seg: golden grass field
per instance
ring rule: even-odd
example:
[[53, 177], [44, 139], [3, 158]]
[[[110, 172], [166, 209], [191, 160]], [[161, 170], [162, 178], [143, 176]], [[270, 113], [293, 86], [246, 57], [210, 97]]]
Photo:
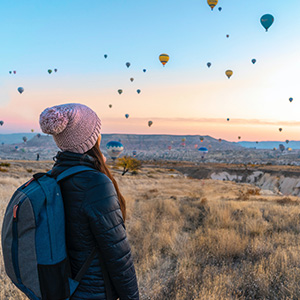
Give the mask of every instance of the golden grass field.
[[[219, 181], [190, 179], [173, 170], [146, 166], [135, 176], [128, 174], [122, 177], [118, 171], [114, 170], [114, 174], [127, 201], [128, 218], [126, 226], [134, 257], [139, 284], [141, 299], [165, 300], [169, 299], [176, 300], [190, 299], [199, 300], [256, 299], [300, 299], [300, 235], [300, 199], [296, 197], [276, 196], [267, 196], [257, 188], [250, 185]], [[11, 161], [9, 167], [2, 166], [0, 174], [0, 225], [7, 204], [14, 190], [36, 172], [50, 169], [53, 162], [39, 162]], [[0, 299], [27, 299], [10, 282], [5, 273], [2, 258], [0, 254]]]

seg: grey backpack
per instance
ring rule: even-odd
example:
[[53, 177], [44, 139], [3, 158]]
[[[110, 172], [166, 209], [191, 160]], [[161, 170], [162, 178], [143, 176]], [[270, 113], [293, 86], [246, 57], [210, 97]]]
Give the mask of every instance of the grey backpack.
[[[66, 249], [65, 232], [65, 225], [64, 206], [59, 185], [60, 181], [78, 173], [93, 170], [92, 168], [81, 166], [76, 166], [68, 169], [60, 174], [56, 179], [51, 177], [50, 173], [36, 173], [31, 180], [19, 187], [13, 195], [7, 207], [3, 222], [2, 231], [2, 245], [5, 268], [7, 274], [15, 285], [31, 299], [36, 300], [45, 299], [50, 300], [69, 299], [74, 293], [87, 269], [98, 251], [95, 247], [74, 279], [71, 275], [70, 266]], [[106, 286], [108, 295], [110, 298], [110, 287]], [[103, 277], [108, 277], [106, 272]]]

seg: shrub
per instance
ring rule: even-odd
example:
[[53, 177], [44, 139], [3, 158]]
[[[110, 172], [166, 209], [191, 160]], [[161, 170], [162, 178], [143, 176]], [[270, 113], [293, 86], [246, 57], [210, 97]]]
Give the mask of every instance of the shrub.
[[124, 168], [123, 169], [122, 177], [124, 175], [129, 171], [130, 171], [135, 174], [137, 174], [137, 172], [142, 166], [141, 162], [138, 160], [129, 156], [125, 156], [123, 157], [118, 159], [116, 165], [116, 166]]
[[6, 163], [2, 162], [0, 163], [0, 167], [10, 167], [10, 163]]

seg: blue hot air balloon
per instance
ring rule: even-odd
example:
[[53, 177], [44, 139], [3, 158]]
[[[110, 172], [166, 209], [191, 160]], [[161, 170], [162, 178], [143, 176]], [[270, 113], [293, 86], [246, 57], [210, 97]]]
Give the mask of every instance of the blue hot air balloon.
[[289, 101], [292, 102], [293, 100], [292, 96], [290, 99], [289, 97]]
[[129, 68], [131, 64], [129, 63], [131, 62], [126, 62], [127, 69], [128, 68]]
[[138, 88], [137, 93], [140, 94], [141, 90], [139, 89]]
[[104, 55], [105, 60], [108, 56], [107, 54], [104, 54]]
[[222, 11], [222, 7], [219, 7], [218, 10], [221, 11]]
[[208, 68], [212, 67], [211, 66], [211, 63], [209, 61], [207, 64]]
[[137, 155], [137, 151], [136, 150], [132, 150], [134, 151], [132, 152], [134, 157]]
[[205, 147], [200, 147], [198, 150], [200, 154], [202, 159], [204, 159], [205, 155], [208, 153], [208, 149]]
[[124, 145], [123, 147], [122, 143], [115, 141], [111, 141], [106, 144], [106, 146], [107, 152], [112, 159], [114, 160], [119, 157], [119, 156], [122, 152], [124, 149]]
[[125, 114], [126, 119], [130, 118], [129, 117], [129, 114]]
[[146, 69], [143, 69], [143, 72], [146, 72]]
[[228, 121], [231, 119], [227, 118], [227, 122]]
[[2, 125], [3, 127], [4, 121], [1, 120], [0, 123], [1, 127]]
[[256, 63], [256, 59], [252, 59], [251, 61], [254, 65]]
[[285, 146], [282, 144], [281, 145], [280, 143], [279, 148], [282, 152], [285, 150]]
[[24, 92], [24, 88], [22, 87], [18, 87], [18, 89], [17, 89], [20, 94], [22, 94]]
[[261, 17], [260, 21], [262, 25], [266, 30], [267, 32], [269, 28], [273, 23], [274, 21], [274, 17], [270, 14], [266, 14]]

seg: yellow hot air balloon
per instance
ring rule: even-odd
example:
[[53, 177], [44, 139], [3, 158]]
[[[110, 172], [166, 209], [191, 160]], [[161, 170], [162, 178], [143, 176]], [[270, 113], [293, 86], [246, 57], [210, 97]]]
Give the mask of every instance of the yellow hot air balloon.
[[233, 74], [233, 71], [231, 70], [226, 70], [226, 72], [225, 73], [228, 78], [229, 80], [230, 78]]
[[212, 8], [211, 9], [212, 11], [214, 7], [218, 4], [218, 0], [207, 0], [208, 5]]
[[161, 54], [159, 57], [160, 62], [163, 64], [164, 67], [165, 65], [169, 60], [169, 55], [165, 54]]

